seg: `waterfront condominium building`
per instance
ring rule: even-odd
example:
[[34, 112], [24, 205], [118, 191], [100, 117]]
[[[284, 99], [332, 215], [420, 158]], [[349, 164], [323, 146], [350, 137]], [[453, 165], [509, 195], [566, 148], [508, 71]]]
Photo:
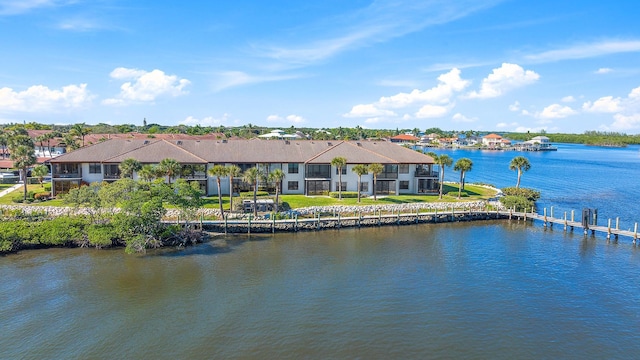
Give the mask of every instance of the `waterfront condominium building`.
[[[240, 140], [174, 140], [150, 139], [111, 139], [81, 148], [49, 160], [52, 172], [52, 189], [54, 197], [84, 183], [115, 181], [121, 177], [119, 166], [124, 160], [132, 158], [143, 164], [157, 165], [165, 158], [175, 159], [182, 167], [182, 171], [176, 177], [198, 182], [207, 195], [217, 195], [216, 178], [207, 174], [207, 170], [216, 165], [237, 165], [243, 172], [255, 166], [265, 174], [279, 168], [286, 174], [280, 186], [283, 194], [326, 195], [331, 191], [337, 191], [339, 186], [339, 176], [337, 168], [331, 165], [332, 159], [343, 156], [347, 161], [341, 176], [343, 191], [357, 191], [358, 176], [352, 171], [353, 166], [360, 164], [368, 165], [374, 163], [383, 164], [383, 172], [377, 175], [376, 194], [415, 194], [436, 192], [438, 187], [437, 173], [433, 170], [434, 162], [432, 158], [422, 153], [384, 141], [264, 140], [260, 139]], [[361, 191], [365, 194], [373, 194], [373, 174], [364, 174], [361, 179]], [[233, 179], [233, 192], [250, 191], [251, 185], [243, 182], [241, 176]], [[262, 190], [273, 191], [275, 185], [264, 180], [259, 183]], [[230, 188], [228, 177], [222, 179], [222, 192], [227, 196]], [[134, 180], [138, 178], [138, 173], [133, 173]]]

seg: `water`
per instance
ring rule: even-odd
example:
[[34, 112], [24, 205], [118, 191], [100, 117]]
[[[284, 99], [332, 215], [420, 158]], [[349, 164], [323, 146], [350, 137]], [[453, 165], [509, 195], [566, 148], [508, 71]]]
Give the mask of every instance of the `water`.
[[[522, 175], [521, 186], [535, 189], [541, 192], [541, 198], [538, 204], [538, 210], [554, 208], [554, 217], [560, 217], [574, 209], [577, 220], [583, 208], [598, 209], [599, 224], [604, 225], [610, 217], [615, 225], [615, 218], [620, 217], [621, 227], [632, 228], [635, 222], [640, 222], [640, 206], [636, 205], [640, 197], [640, 146], [631, 146], [624, 148], [604, 148], [573, 144], [557, 144], [558, 151], [546, 152], [482, 151], [472, 150], [436, 150], [436, 154], [447, 154], [455, 160], [465, 157], [470, 158], [474, 163], [472, 171], [466, 173], [466, 181], [488, 183], [500, 188], [515, 185], [517, 180], [517, 172], [509, 169], [509, 162], [516, 156], [525, 156], [531, 162], [531, 169]], [[453, 166], [445, 169], [445, 180], [459, 182], [459, 172], [453, 171]]]
[[[602, 237], [584, 237], [580, 232], [564, 233], [560, 227], [549, 229], [513, 220], [390, 227], [248, 237], [242, 235], [225, 237], [183, 250], [165, 249], [142, 256], [125, 255], [123, 250], [63, 249], [32, 250], [0, 258], [0, 359], [227, 358], [469, 358], [473, 359], [606, 358], [635, 358], [640, 350], [640, 287], [636, 286], [640, 267], [640, 250], [626, 238], [609, 242]], [[543, 201], [562, 205], [597, 206], [602, 213], [615, 211], [625, 218], [638, 220], [637, 149], [607, 149], [562, 145], [557, 153], [527, 153], [533, 168], [522, 176], [523, 186], [539, 188], [543, 193]], [[508, 162], [517, 153], [484, 153], [453, 151], [453, 158], [471, 157], [475, 164], [467, 179], [507, 186], [515, 184], [515, 173], [508, 170]], [[457, 180], [454, 171], [447, 169], [451, 180]]]

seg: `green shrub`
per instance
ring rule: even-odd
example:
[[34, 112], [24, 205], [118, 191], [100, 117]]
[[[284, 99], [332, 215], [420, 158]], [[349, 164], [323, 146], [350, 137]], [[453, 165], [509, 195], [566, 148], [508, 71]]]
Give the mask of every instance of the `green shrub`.
[[108, 247], [112, 246], [114, 238], [114, 230], [112, 226], [105, 224], [101, 224], [97, 225], [93, 224], [94, 225], [89, 225], [86, 229], [89, 244], [98, 248]]
[[518, 212], [524, 211], [528, 212], [535, 208], [535, 202], [526, 198], [522, 196], [515, 196], [509, 195], [500, 198], [500, 202], [507, 208], [510, 209], [515, 208], [515, 211], [520, 211]]
[[[353, 191], [342, 191], [342, 198], [356, 198], [358, 197], [358, 193]], [[339, 196], [339, 192], [330, 192], [329, 195], [332, 198], [338, 198]]]
[[12, 198], [12, 202], [17, 203], [23, 203], [24, 201], [24, 195], [20, 194], [18, 195], [14, 195]]
[[[253, 191], [248, 191], [250, 192], [240, 192], [240, 197], [243, 198], [252, 198], [253, 196]], [[264, 191], [257, 191], [257, 193], [256, 193], [258, 197], [264, 196], [268, 196], [269, 194], [268, 192]]]
[[503, 193], [507, 196], [520, 196], [532, 201], [537, 201], [540, 197], [540, 192], [533, 189], [525, 188], [524, 188], [507, 187], [502, 189]]
[[52, 188], [52, 187], [51, 183], [44, 183], [43, 186], [44, 191], [50, 192]]

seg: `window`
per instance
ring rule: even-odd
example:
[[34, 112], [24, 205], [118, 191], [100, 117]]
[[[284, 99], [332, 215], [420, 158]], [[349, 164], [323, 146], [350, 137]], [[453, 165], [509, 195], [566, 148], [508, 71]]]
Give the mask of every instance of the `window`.
[[[289, 163], [288, 166], [288, 173], [291, 174], [298, 174], [299, 170], [299, 164], [297, 163]], [[297, 190], [297, 185], [296, 188]]]
[[360, 189], [361, 192], [368, 192], [368, 182], [361, 182]]
[[399, 189], [402, 190], [409, 190], [409, 181], [399, 181]]
[[395, 193], [395, 181], [377, 181], [375, 185], [376, 191], [377, 194], [382, 195], [394, 195]]
[[90, 163], [89, 166], [89, 173], [92, 174], [98, 174], [102, 173], [102, 167], [100, 163]]
[[377, 178], [384, 179], [397, 179], [398, 175], [398, 165], [391, 165], [387, 164], [389, 165], [384, 165], [383, 172], [377, 176], [379, 177]]
[[307, 165], [306, 177], [311, 178], [331, 178], [331, 165]]
[[307, 195], [328, 195], [330, 190], [330, 181], [326, 180], [310, 180], [312, 181], [307, 181]]
[[[341, 169], [341, 171], [342, 175], [346, 175], [347, 171], [347, 167], [345, 166], [344, 165]], [[338, 175], [338, 169], [336, 166], [336, 175]]]
[[341, 189], [341, 191], [346, 191], [347, 187], [347, 182], [342, 182], [342, 187], [340, 188], [340, 182], [335, 182], [335, 191], [339, 191], [339, 189]]
[[399, 173], [404, 174], [408, 174], [409, 172], [409, 164], [400, 164], [399, 167]]
[[288, 181], [288, 185], [287, 186], [288, 190], [298, 190], [299, 188], [298, 181]]

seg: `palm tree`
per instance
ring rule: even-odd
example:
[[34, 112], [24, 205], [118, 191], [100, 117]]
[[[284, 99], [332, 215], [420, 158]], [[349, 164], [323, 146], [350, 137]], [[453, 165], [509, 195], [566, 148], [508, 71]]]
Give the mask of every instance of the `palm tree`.
[[45, 175], [46, 177], [49, 173], [49, 168], [45, 165], [38, 165], [32, 169], [32, 176], [36, 176], [37, 177], [40, 184], [42, 186]]
[[8, 134], [7, 134], [3, 132], [1, 133], [0, 134], [0, 147], [2, 147], [2, 159], [5, 159], [6, 150], [8, 145]]
[[343, 157], [336, 157], [331, 160], [331, 165], [336, 167], [338, 171], [339, 181], [338, 188], [339, 196], [339, 200], [341, 200], [342, 183], [341, 179], [342, 173], [342, 168], [346, 166], [347, 162], [347, 159]]
[[137, 160], [133, 158], [127, 158], [119, 164], [120, 174], [121, 178], [129, 178], [133, 179], [134, 173], [142, 169], [142, 164]]
[[89, 134], [92, 130], [90, 128], [86, 127], [84, 123], [79, 123], [81, 124], [74, 124], [70, 130], [69, 133], [70, 135], [81, 138], [83, 148], [85, 145], [85, 136]]
[[[14, 161], [14, 166], [20, 169], [24, 186], [24, 199], [26, 202], [27, 196], [27, 180], [28, 168], [36, 163], [37, 160], [35, 155], [35, 151], [32, 142], [31, 146], [23, 144], [19, 144], [14, 147], [10, 148], [10, 159]], [[26, 137], [28, 138], [30, 142], [30, 138]]]
[[229, 197], [230, 211], [233, 211], [233, 195], [234, 191], [233, 186], [233, 179], [240, 176], [242, 172], [240, 168], [236, 165], [232, 165], [227, 168], [227, 174], [229, 178], [229, 182], [230, 192]]
[[256, 167], [252, 167], [248, 169], [243, 173], [243, 180], [248, 183], [252, 184], [253, 188], [253, 210], [254, 216], [257, 216], [257, 195], [258, 181], [261, 175], [259, 169]]
[[219, 207], [222, 218], [224, 218], [224, 212], [222, 200], [221, 187], [221, 177], [227, 176], [227, 168], [222, 165], [216, 165], [208, 170], [208, 175], [216, 177]]
[[430, 152], [426, 154], [430, 156], [434, 159], [434, 162], [440, 166], [439, 187], [439, 199], [442, 199], [443, 193], [443, 186], [445, 171], [445, 167], [451, 166], [453, 162], [452, 158], [445, 154], [441, 155], [438, 155], [433, 152]]
[[458, 160], [457, 160], [454, 166], [454, 171], [460, 171], [460, 180], [458, 198], [459, 200], [461, 196], [461, 191], [464, 190], [465, 182], [465, 178], [466, 172], [470, 171], [472, 170], [473, 162], [468, 158], [462, 158]]
[[182, 167], [180, 163], [174, 159], [168, 158], [164, 158], [158, 165], [158, 171], [162, 174], [167, 177], [168, 184], [171, 185], [171, 178], [176, 176], [181, 172]]
[[384, 168], [382, 164], [377, 163], [373, 163], [368, 166], [368, 172], [373, 174], [373, 189], [374, 201], [377, 201], [376, 188], [376, 184], [377, 176], [381, 173], [383, 172]]
[[276, 190], [275, 199], [275, 212], [278, 212], [279, 196], [279, 192], [283, 178], [284, 179], [286, 175], [281, 169], [274, 169], [268, 176], [269, 180], [275, 183], [275, 192]]
[[517, 156], [510, 161], [509, 168], [511, 170], [517, 170], [517, 180], [516, 189], [518, 189], [520, 184], [521, 176], [524, 171], [528, 171], [531, 167], [531, 165], [528, 159], [522, 156]]
[[139, 170], [138, 175], [143, 181], [151, 182], [152, 180], [156, 178], [157, 170], [154, 166], [150, 164], [146, 164]]
[[352, 170], [358, 177], [357, 189], [358, 193], [357, 200], [359, 204], [361, 196], [360, 188], [361, 190], [361, 177], [369, 172], [367, 165], [363, 164], [358, 164], [354, 166], [353, 165]]

